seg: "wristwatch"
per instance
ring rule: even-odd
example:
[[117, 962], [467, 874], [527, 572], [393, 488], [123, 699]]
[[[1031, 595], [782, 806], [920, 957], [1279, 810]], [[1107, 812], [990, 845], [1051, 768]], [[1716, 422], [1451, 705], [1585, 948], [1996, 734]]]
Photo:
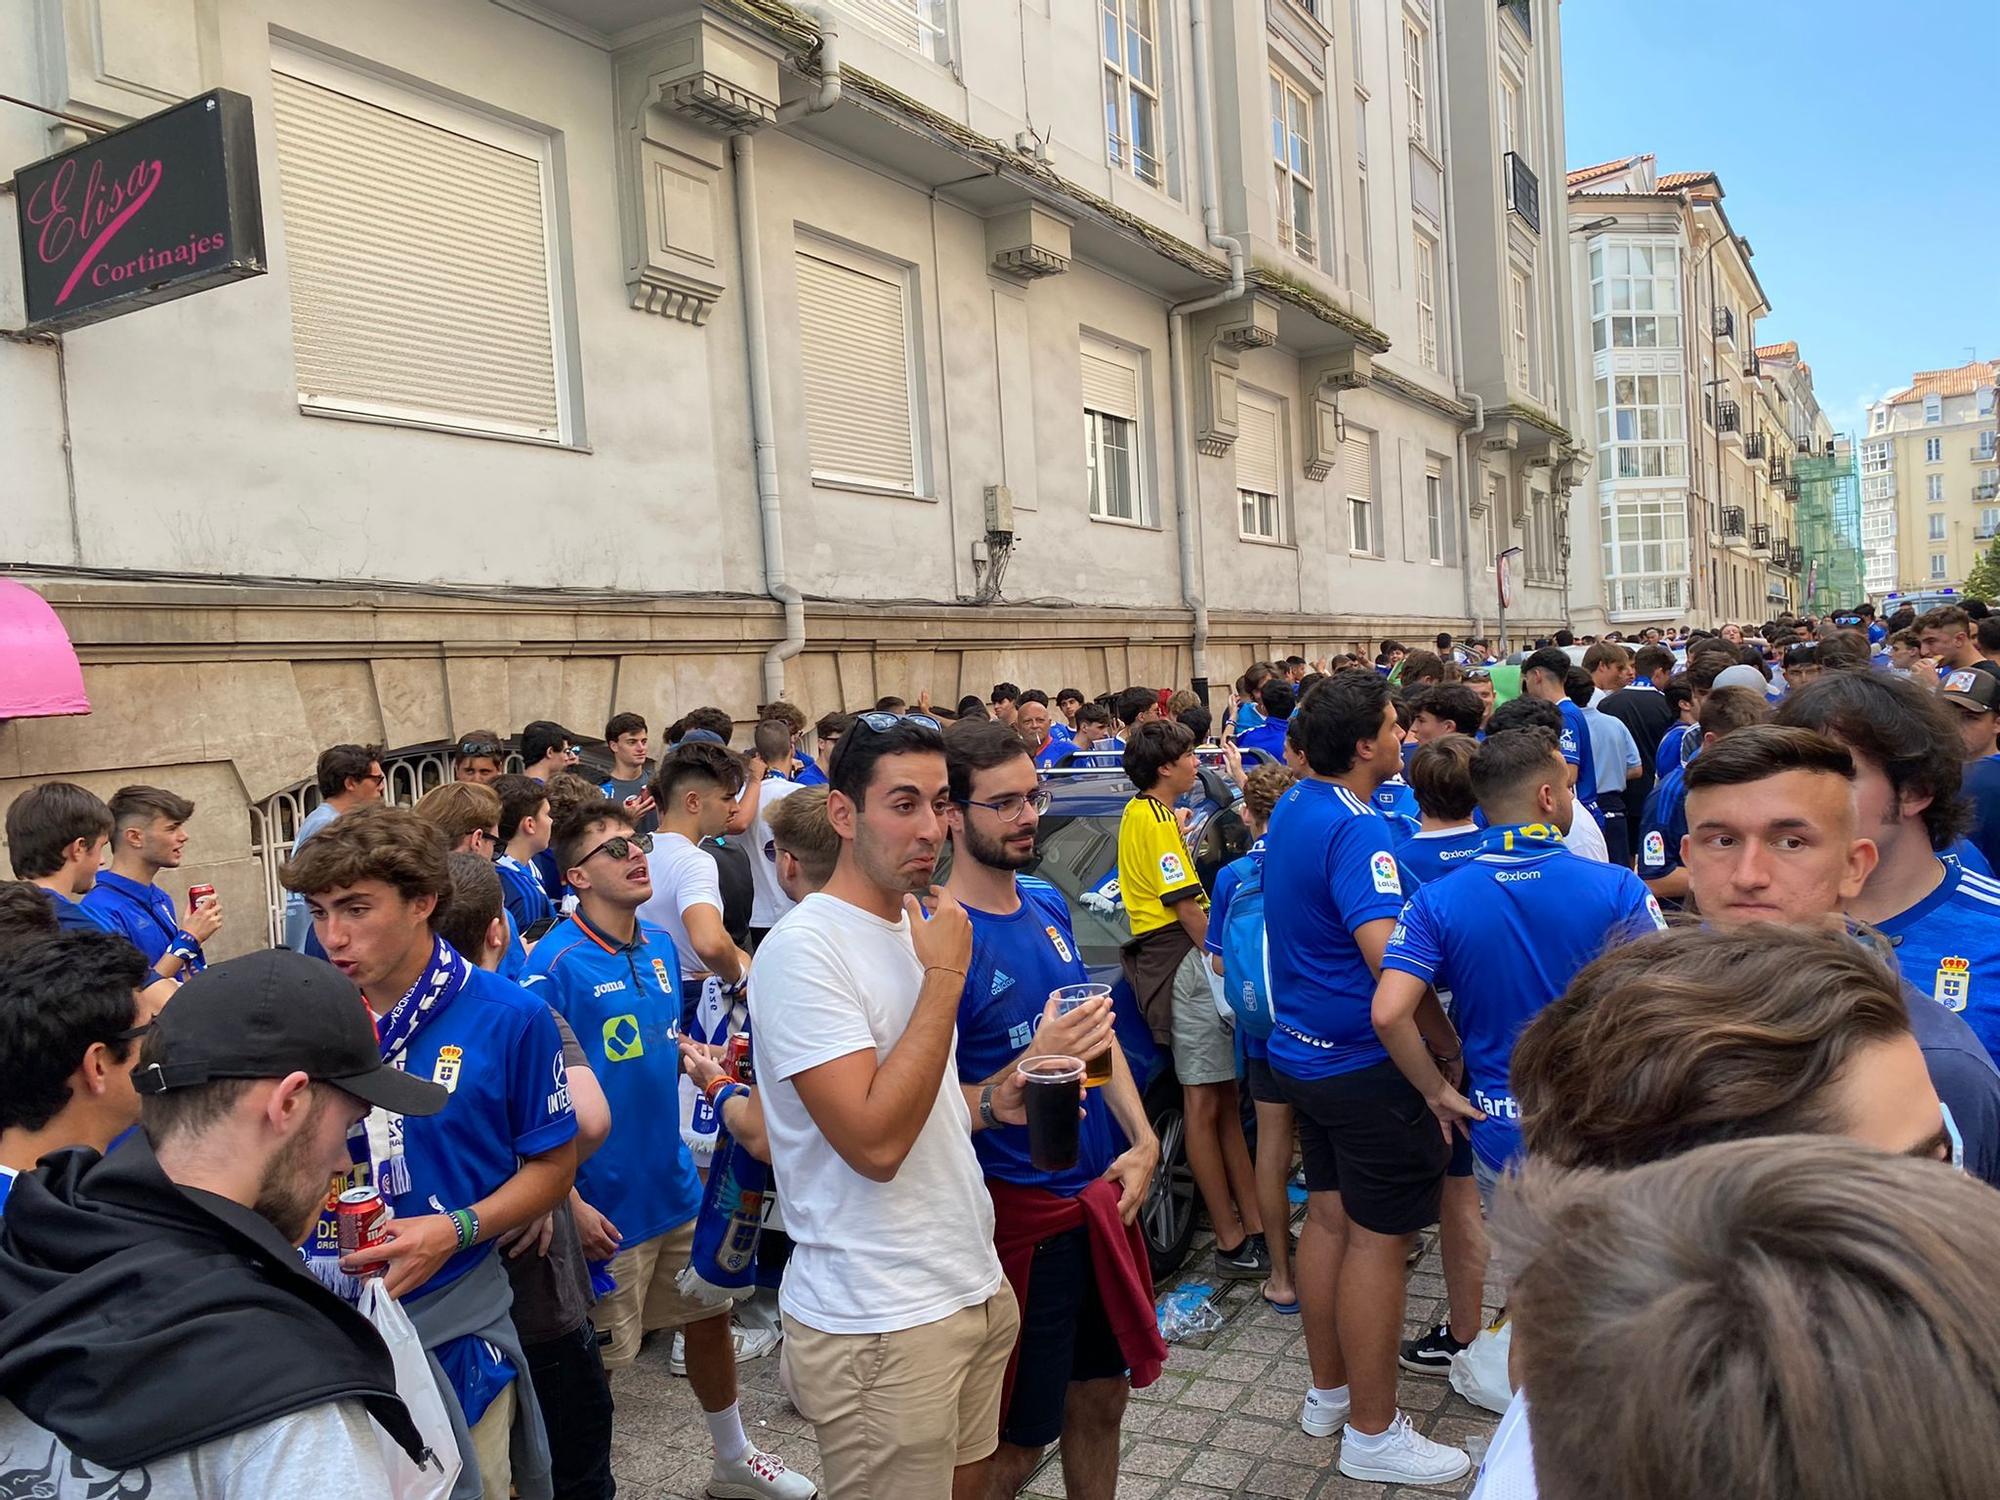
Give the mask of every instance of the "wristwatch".
[[979, 1097], [978, 1110], [982, 1125], [987, 1128], [997, 1128], [1000, 1124], [994, 1112], [992, 1102], [995, 1086], [990, 1083], [982, 1087]]

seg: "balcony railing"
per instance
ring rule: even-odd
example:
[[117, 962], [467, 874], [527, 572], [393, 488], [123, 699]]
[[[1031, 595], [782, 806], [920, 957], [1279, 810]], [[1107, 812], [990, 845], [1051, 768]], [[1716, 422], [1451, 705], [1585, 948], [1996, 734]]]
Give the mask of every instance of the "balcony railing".
[[1732, 309], [1725, 307], [1714, 308], [1714, 331], [1718, 338], [1733, 340], [1735, 335], [1735, 322]]
[[1795, 449], [1797, 454], [1803, 456], [1810, 456], [1814, 450], [1810, 438], [1802, 436], [1795, 439]]
[[1532, 230], [1539, 233], [1541, 228], [1539, 205], [1539, 183], [1535, 173], [1517, 153], [1507, 151], [1503, 158], [1508, 207], [1522, 218]]
[[2000, 497], [2000, 485], [1993, 482], [1984, 482], [1974, 485], [1974, 499], [1978, 502], [1988, 502]]
[[1771, 480], [1775, 483], [1783, 483], [1789, 475], [1789, 466], [1788, 461], [1781, 448], [1774, 448], [1769, 461], [1769, 472]]
[[1737, 433], [1740, 429], [1740, 409], [1737, 403], [1731, 400], [1717, 402], [1715, 414], [1715, 424], [1719, 432], [1728, 433]]
[[1766, 455], [1766, 437], [1762, 431], [1753, 431], [1744, 436], [1744, 449], [1745, 457], [1752, 460], [1762, 460]]
[[1970, 451], [1971, 458], [1977, 462], [1990, 462], [2000, 455], [2000, 445], [1997, 445], [1993, 434], [1984, 434], [1980, 442], [1974, 444]]
[[1744, 376], [1751, 379], [1758, 379], [1761, 375], [1761, 361], [1758, 354], [1753, 349], [1746, 356], [1743, 368]]
[[1744, 538], [1746, 531], [1746, 520], [1744, 508], [1737, 506], [1727, 506], [1722, 509], [1722, 532], [1725, 537], [1736, 538]]
[[1750, 540], [1752, 552], [1768, 558], [1771, 556], [1772, 549], [1771, 528], [1767, 523], [1754, 523], [1750, 528]]

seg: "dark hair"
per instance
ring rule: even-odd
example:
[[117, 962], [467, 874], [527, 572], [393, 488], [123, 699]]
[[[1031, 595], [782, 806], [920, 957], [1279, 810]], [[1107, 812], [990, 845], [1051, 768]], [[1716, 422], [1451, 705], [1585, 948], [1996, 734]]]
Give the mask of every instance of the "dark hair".
[[1081, 690], [1074, 687], [1067, 686], [1060, 689], [1056, 695], [1055, 701], [1058, 706], [1067, 701], [1075, 701], [1080, 704], [1086, 700]]
[[886, 695], [878, 699], [874, 707], [874, 711], [901, 713], [909, 706], [905, 699], [892, 695]]
[[1563, 686], [1565, 694], [1573, 704], [1579, 707], [1586, 707], [1595, 693], [1595, 686], [1589, 674], [1579, 667], [1572, 666], [1565, 676]]
[[1484, 704], [1472, 689], [1458, 684], [1446, 684], [1425, 689], [1413, 696], [1410, 703], [1413, 716], [1422, 713], [1453, 725], [1456, 733], [1466, 735], [1476, 734], [1485, 720]]
[[1676, 665], [1673, 653], [1666, 648], [1656, 645], [1649, 645], [1641, 648], [1633, 657], [1635, 676], [1650, 679], [1653, 673], [1664, 670], [1671, 673]]
[[1558, 648], [1573, 646], [1575, 642], [1574, 633], [1567, 627], [1557, 628], [1554, 637], [1554, 645]]
[[523, 774], [509, 774], [498, 777], [489, 787], [500, 798], [501, 810], [499, 823], [500, 837], [503, 844], [518, 836], [520, 822], [537, 814], [543, 802], [549, 800], [550, 794], [545, 784]]
[[1698, 653], [1691, 653], [1684, 677], [1692, 690], [1705, 693], [1712, 689], [1716, 678], [1729, 667], [1741, 664], [1740, 657], [1734, 648], [1705, 649]]
[[786, 700], [775, 700], [757, 708], [755, 717], [758, 721], [779, 720], [786, 724], [791, 735], [796, 736], [802, 733], [807, 726], [807, 720], [803, 710]]
[[1350, 771], [1355, 762], [1358, 743], [1378, 736], [1383, 727], [1383, 710], [1393, 702], [1388, 681], [1373, 673], [1340, 673], [1317, 685], [1298, 708], [1288, 725], [1287, 740], [1301, 751], [1312, 771], [1321, 776], [1336, 776]]
[[1496, 824], [1515, 821], [1503, 815], [1507, 803], [1524, 792], [1530, 783], [1561, 778], [1562, 772], [1552, 768], [1551, 758], [1559, 754], [1559, 740], [1540, 727], [1492, 732], [1478, 747], [1469, 768], [1470, 791], [1489, 821]]
[[371, 878], [391, 885], [406, 901], [429, 895], [442, 899], [449, 886], [445, 842], [438, 827], [412, 809], [378, 804], [360, 807], [336, 819], [295, 852], [280, 869], [279, 878], [285, 889], [309, 896]]
[[29, 943], [53, 936], [61, 932], [48, 891], [26, 880], [0, 881], [0, 965], [14, 951]]
[[1197, 703], [1181, 709], [1176, 721], [1186, 727], [1194, 737], [1197, 745], [1208, 741], [1213, 725], [1213, 716], [1205, 705]]
[[450, 782], [434, 788], [420, 799], [413, 810], [438, 830], [448, 850], [476, 831], [498, 827], [502, 817], [502, 802], [490, 786], [468, 782]]
[[959, 701], [954, 716], [961, 720], [990, 720], [992, 716], [986, 702], [977, 695], [967, 695]]
[[1119, 721], [1129, 726], [1137, 723], [1141, 714], [1157, 705], [1159, 700], [1155, 689], [1133, 686], [1123, 690], [1116, 695], [1112, 709]]
[[579, 805], [592, 804], [605, 799], [600, 786], [572, 771], [563, 771], [550, 776], [544, 786], [549, 802], [552, 827], [561, 821], [567, 812]]
[[734, 728], [734, 719], [725, 711], [709, 705], [690, 710], [681, 721], [681, 732], [684, 737], [687, 732], [697, 729], [706, 730], [717, 735], [725, 747], [729, 744]]
[[1837, 740], [1814, 730], [1773, 724], [1754, 724], [1731, 733], [1705, 749], [1686, 767], [1685, 784], [1689, 793], [1709, 787], [1757, 783], [1794, 770], [1833, 775], [1852, 781], [1856, 771], [1851, 753]]
[[558, 817], [552, 836], [551, 847], [555, 854], [560, 872], [565, 876], [590, 852], [586, 842], [590, 837], [590, 829], [601, 823], [616, 823], [629, 833], [637, 829], [637, 818], [620, 803], [600, 797], [577, 803]]
[[633, 712], [621, 712], [614, 715], [607, 721], [604, 732], [604, 738], [607, 744], [628, 733], [646, 733], [648, 729], [647, 720], [642, 716]]
[[499, 877], [491, 861], [469, 851], [448, 855], [449, 886], [431, 920], [432, 931], [463, 955], [476, 961], [491, 924], [504, 911], [504, 898]]
[[122, 936], [96, 931], [70, 931], [29, 944], [13, 952], [0, 970], [0, 1073], [8, 1082], [0, 1092], [0, 1128], [42, 1129], [71, 1101], [69, 1082], [92, 1044], [103, 1042], [113, 1059], [122, 1062], [131, 1050], [131, 1039], [118, 1040], [116, 1035], [135, 1026], [137, 989], [144, 983], [148, 968], [141, 952]]
[[1719, 1140], [1834, 1129], [1828, 1094], [1861, 1046], [1910, 1033], [1902, 982], [1871, 950], [1841, 932], [1756, 922], [1736, 928], [1677, 927], [1616, 947], [1576, 974], [1564, 994], [1529, 1023], [1517, 1040], [1510, 1071], [1528, 1155], [1557, 1165], [1624, 1169]]
[[1763, 695], [1750, 688], [1730, 687], [1711, 691], [1697, 714], [1697, 732], [1703, 736], [1712, 735], [1720, 738], [1750, 726], [1769, 722], [1772, 716], [1771, 707]]
[[183, 823], [192, 816], [196, 806], [193, 802], [171, 791], [142, 785], [120, 788], [111, 798], [108, 805], [116, 826], [120, 830], [133, 825], [149, 823], [156, 816], [171, 822]]
[[1046, 707], [1050, 706], [1050, 701], [1046, 692], [1037, 688], [1031, 688], [1021, 692], [1017, 701], [1021, 704], [1036, 703]]
[[1621, 644], [1601, 640], [1587, 648], [1581, 665], [1585, 672], [1594, 672], [1602, 666], [1623, 666], [1633, 661], [1633, 653]]
[[1259, 689], [1259, 700], [1262, 711], [1269, 718], [1288, 718], [1296, 706], [1298, 696], [1291, 684], [1281, 677], [1274, 677], [1265, 681]]
[[701, 741], [681, 743], [662, 757], [649, 789], [664, 816], [666, 808], [678, 795], [683, 785], [707, 783], [733, 798], [743, 789], [745, 774], [742, 760], [724, 746]]
[[944, 736], [950, 795], [954, 802], [963, 804], [970, 798], [972, 782], [978, 773], [1029, 757], [1028, 747], [1014, 729], [1004, 724], [989, 720], [981, 722], [969, 721], [953, 727]]
[[1102, 725], [1108, 728], [1112, 722], [1111, 712], [1104, 705], [1094, 702], [1085, 702], [1078, 709], [1077, 722], [1079, 726], [1086, 723]]
[[1384, 659], [1392, 652], [1402, 652], [1407, 651], [1403, 643], [1392, 638], [1385, 638], [1380, 641], [1379, 656]]
[[1125, 774], [1141, 792], [1150, 791], [1158, 782], [1165, 768], [1191, 752], [1196, 742], [1192, 733], [1185, 725], [1172, 721], [1151, 721], [1131, 727], [1121, 761]]
[[1677, 718], [1681, 708], [1692, 703], [1693, 691], [1685, 680], [1678, 678], [1670, 681], [1666, 687], [1660, 690], [1669, 708], [1673, 711]]
[[815, 725], [815, 738], [822, 739], [837, 740], [853, 722], [853, 715], [844, 712], [836, 711], [822, 715]]
[[1788, 671], [1796, 667], [1818, 665], [1819, 648], [1817, 643], [1809, 642], [1800, 642], [1787, 647], [1783, 655], [1782, 664]]
[[1488, 737], [1505, 731], [1523, 729], [1542, 729], [1559, 740], [1565, 723], [1559, 709], [1554, 703], [1522, 695], [1496, 707], [1486, 724]]
[[321, 752], [316, 763], [315, 784], [322, 799], [331, 799], [345, 793], [347, 781], [367, 778], [370, 773], [370, 766], [379, 765], [383, 755], [383, 746], [344, 743], [332, 746]]
[[1255, 697], [1264, 682], [1273, 676], [1280, 675], [1274, 665], [1266, 661], [1258, 661], [1252, 663], [1239, 681], [1239, 690], [1244, 697]]
[[94, 794], [71, 782], [53, 781], [33, 785], [9, 805], [4, 825], [14, 875], [30, 880], [55, 874], [63, 867], [65, 850], [79, 839], [90, 845], [114, 832], [114, 818], [108, 806]]
[[991, 703], [1008, 702], [1019, 702], [1021, 691], [1018, 685], [1010, 682], [1000, 682], [993, 686], [989, 699]]
[[1469, 820], [1477, 803], [1471, 780], [1471, 765], [1480, 745], [1468, 734], [1452, 733], [1420, 748], [1412, 759], [1407, 777], [1423, 816], [1454, 823]]
[[521, 752], [524, 764], [531, 766], [540, 762], [552, 752], [560, 750], [565, 744], [574, 744], [573, 738], [561, 725], [551, 721], [532, 721], [524, 727], [521, 737]]
[[768, 765], [789, 763], [793, 749], [793, 732], [786, 721], [779, 719], [764, 719], [754, 727], [752, 741], [754, 752]]
[[1567, 652], [1552, 646], [1533, 651], [1521, 664], [1520, 671], [1524, 682], [1529, 673], [1538, 671], [1548, 674], [1560, 685], [1566, 685], [1568, 676], [1573, 664]]
[[848, 797], [857, 809], [864, 807], [866, 792], [873, 782], [877, 763], [885, 757], [907, 754], [946, 755], [946, 742], [941, 731], [904, 717], [884, 731], [872, 729], [860, 718], [838, 742], [826, 768], [830, 789]]
[[1922, 816], [1933, 851], [1948, 849], [1966, 824], [1968, 814], [1959, 797], [1962, 778], [1961, 738], [1936, 695], [1910, 679], [1873, 671], [1828, 673], [1785, 700], [1777, 712], [1777, 723], [1827, 732], [1881, 768], [1898, 797], [1930, 797]]
[[1971, 617], [1964, 608], [1951, 605], [1940, 605], [1923, 614], [1916, 622], [1916, 627], [1920, 632], [1925, 630], [1946, 631], [1964, 630], [1969, 632], [1972, 627]]
[[1405, 653], [1400, 665], [1399, 682], [1408, 686], [1418, 685], [1423, 679], [1430, 678], [1442, 683], [1446, 666], [1440, 656], [1433, 652], [1419, 648]]

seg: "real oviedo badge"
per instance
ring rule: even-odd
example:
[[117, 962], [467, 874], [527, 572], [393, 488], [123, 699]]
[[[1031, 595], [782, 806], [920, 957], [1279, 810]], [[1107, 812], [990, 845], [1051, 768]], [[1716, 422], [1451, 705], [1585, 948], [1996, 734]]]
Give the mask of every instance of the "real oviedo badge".
[[1933, 998], [1950, 1011], [1964, 1012], [1969, 996], [1969, 962], [1966, 958], [1953, 956], [1941, 959], [1935, 978]]

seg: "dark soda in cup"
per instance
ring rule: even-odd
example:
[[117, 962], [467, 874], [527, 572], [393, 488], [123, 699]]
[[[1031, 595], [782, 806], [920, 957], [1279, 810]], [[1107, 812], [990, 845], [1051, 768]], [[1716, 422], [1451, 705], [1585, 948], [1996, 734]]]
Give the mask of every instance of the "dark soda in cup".
[[1056, 1172], [1075, 1167], [1079, 1153], [1079, 1111], [1085, 1067], [1083, 1060], [1067, 1056], [1042, 1056], [1026, 1059], [1017, 1067], [1024, 1086], [1024, 1100], [1031, 1160], [1038, 1170]]
[[[1051, 992], [1051, 997], [1056, 1003], [1058, 1016], [1066, 1014], [1094, 999], [1109, 998], [1112, 992], [1109, 985], [1089, 983], [1063, 987]], [[1111, 1081], [1113, 1075], [1111, 1047], [1108, 1043], [1098, 1054], [1086, 1060], [1085, 1088], [1095, 1088]]]

